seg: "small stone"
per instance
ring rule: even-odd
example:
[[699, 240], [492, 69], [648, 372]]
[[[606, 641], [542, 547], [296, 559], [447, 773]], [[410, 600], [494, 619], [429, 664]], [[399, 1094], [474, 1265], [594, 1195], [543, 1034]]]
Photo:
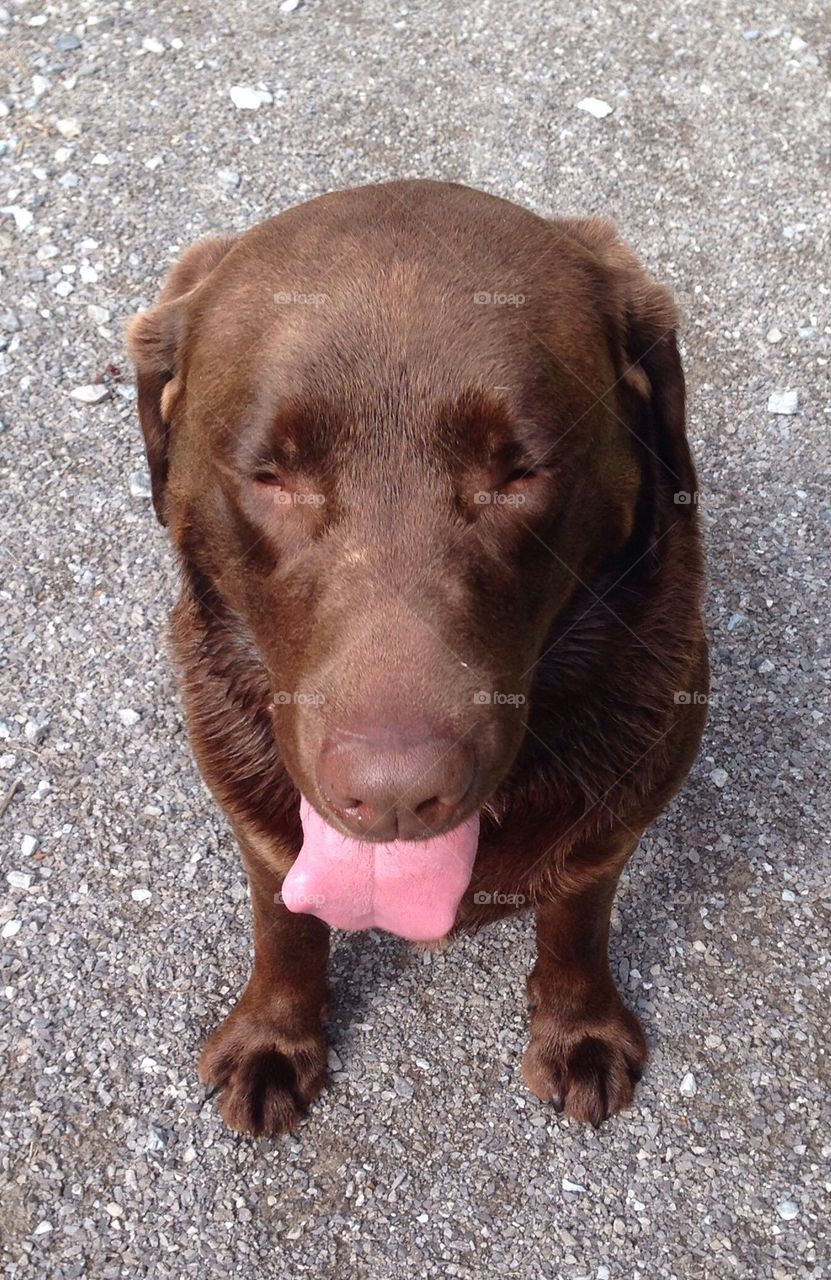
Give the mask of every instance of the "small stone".
[[73, 33], [61, 33], [56, 37], [55, 42], [56, 48], [61, 52], [69, 52], [81, 48], [82, 44], [81, 40]]
[[182, 1159], [186, 1163], [191, 1163], [195, 1161], [197, 1157], [196, 1149], [192, 1146], [190, 1146], [184, 1151]]
[[88, 304], [87, 309], [87, 313], [92, 320], [97, 324], [106, 324], [111, 318], [111, 312], [107, 308], [94, 304]]
[[328, 1052], [328, 1066], [331, 1071], [341, 1071], [343, 1068], [343, 1063], [336, 1051], [331, 1047]]
[[95, 405], [108, 398], [109, 392], [106, 386], [102, 384], [86, 384], [73, 389], [70, 393], [71, 398], [82, 404], [91, 405]]
[[782, 341], [783, 334], [777, 327], [773, 327], [768, 330], [766, 337], [767, 341], [772, 344], [777, 344]]
[[52, 1223], [47, 1220], [40, 1221], [32, 1233], [35, 1236], [41, 1236], [50, 1233], [53, 1229]]
[[130, 495], [135, 498], [146, 499], [152, 497], [152, 492], [149, 475], [145, 472], [135, 472], [130, 475], [128, 483]]
[[723, 788], [727, 783], [729, 775], [723, 768], [717, 766], [710, 774], [710, 779], [717, 788]]
[[25, 858], [31, 858], [37, 850], [39, 842], [37, 837], [29, 834], [26, 834], [21, 841], [21, 855]]
[[687, 1072], [682, 1079], [679, 1087], [679, 1091], [683, 1097], [690, 1098], [695, 1097], [697, 1090], [697, 1083], [692, 1072]]
[[56, 123], [56, 127], [61, 136], [70, 139], [81, 137], [81, 128], [77, 119], [73, 118], [59, 119]]
[[727, 623], [727, 631], [732, 632], [746, 620], [746, 616], [740, 612], [737, 612], [732, 614]]
[[50, 722], [47, 718], [41, 721], [29, 720], [26, 724], [24, 730], [24, 735], [27, 741], [33, 746], [38, 746], [43, 742], [47, 734]]
[[33, 882], [34, 878], [31, 874], [25, 872], [15, 871], [9, 871], [6, 876], [7, 881], [12, 888], [26, 890], [30, 888]]
[[111, 1202], [106, 1205], [106, 1211], [111, 1217], [116, 1218], [123, 1216], [123, 1210], [121, 1206], [115, 1202]]
[[765, 675], [773, 673], [775, 670], [775, 664], [766, 658], [758, 666], [758, 672]]
[[152, 896], [151, 891], [145, 887], [139, 887], [131, 891], [131, 897], [133, 901], [141, 903], [149, 901]]
[[130, 728], [135, 726], [141, 719], [140, 713], [131, 708], [123, 708], [118, 711], [118, 716], [122, 724], [126, 727]]
[[793, 35], [789, 44], [789, 50], [792, 52], [800, 52], [805, 50], [808, 46], [807, 42], [804, 39], [797, 35]]
[[611, 114], [613, 110], [612, 106], [603, 100], [591, 97], [587, 97], [579, 101], [576, 105], [578, 109], [584, 111], [598, 119], [602, 119]]
[[33, 91], [36, 97], [41, 97], [51, 87], [51, 83], [46, 77], [39, 75], [32, 76], [32, 83]]
[[14, 311], [8, 309], [4, 314], [0, 323], [0, 327], [5, 332], [11, 334], [18, 332], [21, 327], [19, 318]]
[[282, 0], [279, 6], [281, 12], [288, 14], [296, 11], [300, 6], [303, 0]]
[[571, 1181], [566, 1178], [562, 1178], [562, 1187], [565, 1192], [577, 1194], [582, 1194], [586, 1192], [585, 1186]]
[[408, 1100], [413, 1097], [413, 1088], [409, 1081], [404, 1078], [399, 1076], [394, 1076], [394, 1091], [400, 1097]]
[[12, 205], [0, 207], [0, 212], [9, 215], [14, 219], [15, 225], [18, 231], [25, 231], [30, 229], [34, 222], [34, 216], [30, 210], [18, 205]]
[[241, 179], [239, 173], [231, 169], [220, 169], [217, 173], [217, 178], [222, 185], [231, 188], [235, 188], [239, 187]]
[[257, 110], [264, 105], [269, 105], [273, 103], [273, 96], [269, 91], [247, 86], [235, 85], [230, 88], [230, 96], [235, 107], [240, 110]]
[[19, 932], [23, 923], [19, 920], [9, 920], [4, 924], [0, 935], [4, 939], [10, 939], [16, 936]]
[[798, 392], [789, 390], [785, 392], [777, 392], [770, 395], [767, 406], [769, 412], [774, 414], [783, 415], [794, 415], [798, 410]]
[[781, 894], [781, 900], [786, 903], [792, 903], [796, 901], [796, 895], [791, 889], [784, 889]]
[[83, 283], [92, 284], [98, 282], [98, 273], [90, 264], [83, 264], [80, 269], [79, 274], [80, 278]]
[[145, 37], [142, 42], [142, 50], [158, 55], [165, 54], [165, 47], [161, 41], [153, 37]]
[[785, 1221], [790, 1221], [794, 1219], [798, 1216], [799, 1210], [798, 1205], [792, 1200], [784, 1200], [777, 1205], [776, 1211], [779, 1217]]

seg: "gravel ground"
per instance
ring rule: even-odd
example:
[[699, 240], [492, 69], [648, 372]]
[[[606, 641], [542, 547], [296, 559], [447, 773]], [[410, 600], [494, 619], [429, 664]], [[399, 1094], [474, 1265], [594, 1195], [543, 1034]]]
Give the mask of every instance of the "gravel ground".
[[[824, 977], [823, 859], [830, 805], [819, 780], [827, 727], [821, 689], [829, 667], [820, 615], [827, 609], [829, 290], [820, 263], [828, 254], [828, 15], [821, 0], [592, 3], [321, 3], [130, 4], [20, 0], [0, 10], [3, 57], [0, 237], [5, 261], [0, 449], [4, 458], [0, 787], [19, 783], [2, 820], [0, 1226], [7, 1277], [521, 1277], [525, 1280], [815, 1278], [826, 1275]], [[247, 893], [234, 846], [188, 755], [161, 637], [176, 581], [163, 534], [152, 519], [121, 331], [126, 317], [153, 297], [173, 257], [197, 235], [243, 228], [287, 205], [334, 187], [411, 174], [463, 180], [551, 213], [608, 213], [679, 298], [710, 555], [714, 706], [706, 743], [687, 788], [632, 861], [615, 920], [613, 966], [654, 1047], [635, 1109], [591, 1133], [556, 1117], [523, 1090], [518, 1070], [525, 1032], [521, 983], [531, 960], [531, 921], [523, 918], [429, 956], [385, 935], [340, 936], [334, 953], [333, 1086], [295, 1137], [258, 1143], [227, 1133], [195, 1080], [196, 1049], [242, 988], [250, 959]], [[255, 111], [234, 104], [231, 87], [267, 90]], [[85, 405], [72, 392], [92, 383], [101, 402]], [[612, 108], [602, 117], [577, 105], [589, 97]]]

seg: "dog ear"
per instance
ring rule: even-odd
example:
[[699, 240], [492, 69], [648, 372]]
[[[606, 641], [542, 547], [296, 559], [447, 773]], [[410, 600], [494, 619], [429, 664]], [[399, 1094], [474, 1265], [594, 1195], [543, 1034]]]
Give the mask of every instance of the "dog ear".
[[559, 225], [586, 250], [587, 264], [603, 277], [600, 295], [606, 304], [617, 374], [622, 393], [632, 401], [632, 431], [642, 450], [644, 467], [651, 479], [656, 527], [666, 527], [669, 513], [673, 519], [695, 519], [697, 478], [685, 430], [685, 382], [677, 344], [678, 311], [669, 291], [651, 279], [633, 252], [620, 239], [613, 223], [601, 218], [563, 220]]
[[188, 249], [169, 273], [156, 306], [136, 316], [129, 324], [126, 337], [128, 352], [136, 368], [138, 411], [144, 439], [150, 475], [153, 505], [160, 523], [166, 524], [166, 492], [170, 427], [176, 403], [183, 387], [177, 375], [177, 363], [181, 345], [185, 302], [190, 293], [211, 273], [236, 241], [234, 236], [221, 236], [200, 242]]

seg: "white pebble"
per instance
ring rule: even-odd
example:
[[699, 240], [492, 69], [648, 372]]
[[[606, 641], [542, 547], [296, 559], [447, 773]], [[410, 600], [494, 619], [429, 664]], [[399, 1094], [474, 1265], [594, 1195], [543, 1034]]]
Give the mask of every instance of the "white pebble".
[[9, 939], [15, 937], [19, 932], [23, 923], [19, 920], [9, 920], [4, 925], [0, 934], [3, 939]]
[[47, 1220], [41, 1220], [32, 1233], [34, 1236], [38, 1236], [50, 1233], [53, 1229], [53, 1225]]
[[70, 393], [71, 398], [82, 404], [91, 405], [95, 405], [101, 402], [108, 397], [109, 393], [107, 387], [102, 384], [86, 384], [73, 389]]
[[774, 393], [769, 397], [767, 407], [769, 412], [780, 415], [792, 415], [796, 413], [798, 409], [798, 391], [789, 391], [783, 392], [778, 392]]
[[56, 123], [56, 127], [59, 133], [65, 138], [76, 138], [80, 136], [81, 132], [81, 128], [77, 119], [73, 118], [59, 119]]
[[141, 718], [140, 713], [131, 708], [123, 708], [118, 711], [118, 715], [121, 722], [125, 727], [133, 727], [138, 723]]
[[797, 35], [793, 35], [788, 46], [791, 52], [800, 52], [807, 48], [808, 44], [804, 39]]
[[111, 316], [109, 309], [95, 304], [88, 304], [87, 309], [87, 313], [94, 322], [98, 324], [105, 324], [110, 320]]
[[778, 1203], [776, 1211], [780, 1218], [786, 1221], [790, 1221], [794, 1219], [798, 1216], [799, 1210], [798, 1205], [792, 1200], [786, 1200]]
[[152, 492], [149, 477], [146, 472], [135, 472], [130, 475], [128, 483], [130, 495], [135, 498], [140, 498], [144, 499], [152, 497]]
[[144, 51], [159, 55], [164, 54], [165, 48], [162, 42], [155, 38], [151, 37], [145, 37], [142, 42], [142, 48]]
[[42, 96], [51, 86], [50, 82], [47, 78], [40, 75], [34, 75], [32, 78], [33, 91], [36, 97]]
[[90, 284], [98, 282], [98, 273], [90, 264], [83, 264], [80, 269], [79, 275], [82, 282]]
[[682, 1079], [679, 1088], [681, 1095], [688, 1098], [694, 1097], [697, 1091], [697, 1083], [694, 1076], [691, 1072], [687, 1072]]
[[282, 2], [279, 6], [281, 12], [289, 14], [296, 11], [300, 6], [302, 0], [282, 0]]
[[106, 1205], [106, 1212], [112, 1217], [117, 1218], [123, 1216], [123, 1210], [121, 1206], [114, 1202], [111, 1202]]
[[588, 97], [581, 100], [576, 104], [578, 109], [586, 112], [598, 119], [602, 119], [611, 114], [613, 110], [612, 106], [603, 100], [591, 97]]
[[269, 105], [273, 102], [273, 95], [268, 91], [248, 86], [235, 85], [230, 88], [230, 96], [235, 107], [240, 110], [257, 110], [260, 106]]
[[719, 767], [711, 771], [710, 778], [714, 785], [719, 788], [723, 788], [727, 783], [729, 775], [723, 768]]
[[34, 222], [34, 216], [31, 211], [21, 206], [15, 205], [3, 206], [0, 211], [13, 217], [16, 227], [18, 231], [25, 231], [31, 228]]
[[796, 901], [796, 895], [792, 890], [786, 889], [781, 892], [781, 901], [788, 903], [792, 903]]
[[37, 851], [38, 845], [38, 837], [28, 834], [23, 837], [21, 844], [21, 855], [25, 858], [29, 858]]
[[768, 342], [772, 344], [776, 344], [780, 342], [784, 336], [778, 328], [772, 327], [767, 333], [766, 337]]
[[33, 882], [33, 876], [29, 873], [17, 871], [12, 871], [7, 873], [6, 880], [12, 888], [25, 890], [30, 888]]
[[131, 891], [131, 898], [137, 902], [145, 902], [150, 900], [152, 896], [151, 891], [146, 888], [137, 888]]

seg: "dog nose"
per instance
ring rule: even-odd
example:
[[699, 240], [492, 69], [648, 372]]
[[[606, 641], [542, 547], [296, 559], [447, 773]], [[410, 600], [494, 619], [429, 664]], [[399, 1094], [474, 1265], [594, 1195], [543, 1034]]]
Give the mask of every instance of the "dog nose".
[[450, 826], [455, 814], [471, 786], [474, 774], [473, 751], [464, 743], [442, 735], [414, 735], [390, 727], [352, 727], [335, 730], [322, 747], [318, 762], [317, 779], [324, 798], [341, 822], [352, 834], [377, 840], [414, 839], [436, 835]]

